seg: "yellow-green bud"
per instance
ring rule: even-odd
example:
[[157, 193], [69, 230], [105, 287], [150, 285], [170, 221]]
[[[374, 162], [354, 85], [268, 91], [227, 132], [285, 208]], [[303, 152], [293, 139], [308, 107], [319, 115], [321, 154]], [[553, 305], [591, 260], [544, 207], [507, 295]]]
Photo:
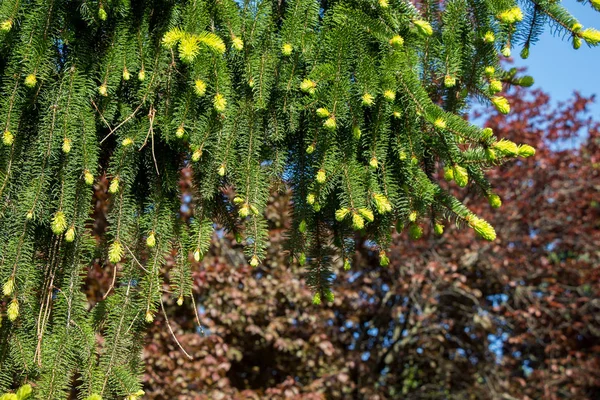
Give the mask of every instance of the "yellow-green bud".
[[492, 31], [488, 31], [484, 34], [483, 39], [483, 41], [486, 43], [493, 43], [495, 40], [495, 36], [493, 32]]
[[103, 400], [101, 396], [97, 394], [93, 394], [89, 396], [84, 400]]
[[65, 231], [67, 227], [67, 223], [65, 214], [61, 211], [57, 211], [54, 216], [51, 224], [51, 228], [54, 234], [59, 235], [63, 233]]
[[220, 176], [224, 176], [226, 171], [226, 169], [225, 164], [221, 164], [217, 171], [217, 174]]
[[29, 74], [25, 79], [25, 81], [24, 82], [27, 87], [32, 88], [37, 84], [37, 79], [35, 75], [33, 74]]
[[514, 142], [504, 139], [501, 140], [493, 144], [493, 148], [498, 151], [499, 151], [505, 155], [511, 156], [515, 156], [519, 153], [518, 147]]
[[321, 305], [321, 297], [319, 293], [315, 293], [313, 297], [312, 301], [314, 305]]
[[315, 146], [314, 144], [310, 144], [306, 149], [306, 153], [308, 154], [312, 154], [315, 150]]
[[183, 296], [179, 296], [177, 300], [177, 304], [178, 306], [182, 306], [184, 301], [184, 300]]
[[306, 263], [306, 254], [303, 252], [299, 254], [298, 258], [298, 262], [300, 266], [304, 266]]
[[244, 45], [244, 43], [242, 39], [234, 36], [232, 42], [232, 46], [235, 50], [240, 51], [243, 49]]
[[18, 389], [16, 393], [17, 397], [18, 400], [26, 400], [30, 397], [32, 393], [32, 389], [31, 385], [27, 384], [23, 385]]
[[576, 50], [580, 48], [582, 43], [581, 38], [577, 36], [573, 36], [573, 41], [572, 45], [575, 50], [576, 48]]
[[439, 129], [444, 129], [448, 126], [447, 125], [445, 120], [441, 118], [437, 118], [434, 122], [434, 126]]
[[525, 158], [535, 155], [536, 150], [535, 149], [535, 148], [531, 146], [526, 144], [521, 144], [523, 145], [518, 146], [518, 155]]
[[494, 228], [486, 221], [473, 215], [466, 219], [471, 227], [482, 237], [487, 240], [492, 241], [496, 239], [496, 234]]
[[74, 241], [75, 235], [75, 229], [72, 225], [66, 232], [65, 234], [65, 238], [66, 242], [70, 243]]
[[67, 138], [64, 138], [63, 140], [62, 149], [63, 153], [67, 154], [71, 151], [72, 143], [71, 139]]
[[350, 270], [351, 268], [351, 264], [348, 259], [344, 259], [343, 269], [346, 271]]
[[31, 220], [33, 217], [33, 213], [34, 212], [31, 211], [27, 212], [26, 217], [27, 220]]
[[522, 59], [527, 59], [529, 56], [530, 50], [528, 46], [526, 46], [521, 50], [520, 55]]
[[401, 115], [400, 111], [396, 110], [395, 109], [392, 113], [392, 116], [397, 119], [398, 119], [402, 116]]
[[362, 216], [357, 213], [354, 213], [352, 217], [352, 224], [354, 229], [356, 230], [360, 230], [364, 228], [364, 220]]
[[148, 323], [152, 323], [154, 320], [154, 316], [152, 312], [148, 310], [147, 309], [145, 316], [145, 321]]
[[197, 149], [192, 153], [192, 157], [191, 158], [193, 162], [198, 162], [200, 159], [202, 155], [202, 151], [201, 149]]
[[100, 95], [106, 97], [108, 95], [107, 86], [106, 84], [103, 84], [98, 87], [98, 91]]
[[183, 127], [184, 126], [179, 126], [176, 131], [175, 136], [180, 139], [181, 138], [184, 136], [185, 131]]
[[114, 177], [109, 186], [109, 193], [114, 194], [118, 193], [120, 185], [120, 182], [118, 177]]
[[349, 209], [347, 208], [342, 208], [335, 211], [335, 219], [340, 222], [344, 220], [349, 213]]
[[369, 93], [364, 93], [362, 97], [362, 102], [363, 106], [369, 107], [373, 105], [374, 103], [374, 97]]
[[4, 296], [11, 296], [13, 293], [15, 284], [15, 280], [14, 277], [11, 277], [4, 283], [3, 288], [3, 292]]
[[248, 81], [248, 85], [251, 89], [252, 88], [256, 85], [255, 84], [254, 78], [251, 77]]
[[324, 122], [323, 126], [327, 129], [331, 131], [333, 131], [335, 130], [337, 126], [335, 117], [331, 116]]
[[600, 31], [598, 31], [592, 28], [584, 29], [581, 33], [581, 37], [585, 40], [588, 45], [593, 46], [594, 46], [600, 43]]
[[457, 164], [456, 163], [453, 167], [453, 171], [454, 179], [458, 186], [460, 187], [464, 187], [468, 184], [468, 180], [469, 178], [467, 170], [463, 167]]
[[390, 202], [389, 201], [386, 196], [385, 196], [381, 194], [375, 193], [371, 196], [373, 197], [373, 201], [378, 212], [378, 213], [383, 214], [387, 213], [392, 211], [392, 207]]
[[242, 197], [236, 196], [235, 198], [234, 196], [233, 203], [237, 205], [244, 203], [245, 201]]
[[507, 57], [507, 58], [511, 56], [511, 49], [509, 45], [505, 45], [501, 50], [501, 54], [505, 57]]
[[130, 73], [126, 67], [123, 68], [122, 77], [124, 81], [129, 81], [131, 76], [130, 77]]
[[510, 24], [521, 21], [523, 18], [523, 14], [520, 8], [518, 7], [513, 7], [499, 14], [498, 15], [497, 17], [500, 22]]
[[202, 255], [199, 248], [195, 249], [193, 256], [195, 262], [199, 262], [201, 260], [202, 256]]
[[245, 218], [249, 216], [250, 212], [250, 208], [248, 204], [244, 204], [239, 210], [238, 213], [241, 218]]
[[11, 322], [16, 320], [19, 314], [19, 305], [17, 299], [13, 299], [10, 303], [7, 309], [7, 314], [8, 318]]
[[423, 234], [423, 229], [417, 224], [412, 223], [409, 227], [409, 232], [408, 230], [409, 238], [413, 240], [417, 240], [421, 238]]
[[98, 11], [98, 16], [101, 21], [105, 21], [107, 18], [107, 14], [104, 8], [101, 6]]
[[495, 68], [492, 66], [486, 66], [484, 70], [485, 75], [489, 78], [493, 77], [495, 73]]
[[447, 181], [452, 181], [454, 178], [453, 168], [449, 166], [445, 166], [444, 169], [444, 179]]
[[510, 111], [510, 105], [507, 99], [501, 96], [493, 96], [491, 100], [492, 103], [498, 111], [502, 114], [508, 114]]
[[353, 135], [356, 140], [360, 139], [360, 138], [362, 134], [361, 130], [359, 126], [354, 126], [353, 131]]
[[288, 43], [282, 44], [281, 51], [284, 56], [290, 56], [293, 50], [293, 48], [292, 44]]
[[225, 98], [222, 94], [218, 93], [214, 96], [214, 98], [213, 103], [214, 107], [217, 112], [221, 113], [225, 112], [227, 102]]
[[134, 143], [133, 139], [129, 138], [124, 138], [122, 142], [122, 146], [127, 147], [133, 144]]
[[1, 23], [0, 24], [0, 31], [3, 32], [8, 32], [12, 29], [13, 23], [13, 21], [9, 19], [7, 20], [6, 20]]
[[493, 130], [491, 128], [487, 127], [483, 129], [481, 133], [482, 134], [482, 138], [483, 140], [487, 140], [492, 137], [493, 134]]
[[403, 44], [404, 44], [404, 40], [401, 36], [397, 35], [394, 35], [389, 41], [389, 43], [393, 48], [398, 49], [402, 48]]
[[500, 207], [502, 204], [501, 197], [496, 194], [490, 194], [488, 197], [488, 201], [491, 207], [496, 209]]
[[251, 258], [250, 262], [250, 266], [252, 267], [256, 267], [258, 266], [260, 262], [257, 256], [255, 255]]
[[329, 112], [326, 108], [318, 108], [316, 111], [317, 116], [322, 117], [320, 118], [325, 118], [329, 117], [330, 113]]
[[486, 158], [490, 161], [495, 161], [497, 158], [496, 152], [492, 149], [490, 148], [486, 148], [485, 151]]
[[321, 208], [321, 207], [320, 203], [316, 202], [315, 202], [313, 206], [313, 210], [316, 212], [320, 212]]
[[147, 247], [151, 248], [155, 247], [156, 243], [156, 239], [155, 234], [154, 232], [151, 232], [148, 236], [146, 240]]
[[301, 82], [300, 87], [301, 91], [305, 92], [306, 93], [311, 93], [316, 87], [316, 83], [313, 81], [309, 79], [305, 79]]
[[324, 169], [319, 169], [316, 175], [316, 181], [320, 184], [321, 184], [325, 183], [326, 179], [326, 173]]
[[84, 182], [89, 186], [91, 186], [93, 184], [94, 180], [93, 174], [88, 170], [85, 170], [84, 173]]
[[374, 156], [370, 159], [369, 163], [370, 167], [374, 169], [377, 169], [378, 167], [378, 161], [377, 157]]
[[300, 233], [305, 233], [307, 229], [307, 224], [306, 220], [303, 219], [300, 223], [298, 229]]
[[389, 4], [388, 0], [378, 0], [378, 2], [381, 8], [386, 8], [390, 5]]
[[384, 250], [381, 250], [379, 253], [380, 262], [380, 266], [388, 266], [390, 261]]
[[14, 140], [14, 136], [9, 130], [5, 130], [3, 134], [2, 140], [4, 145], [9, 146], [10, 146], [13, 144]]
[[142, 82], [145, 80], [145, 70], [143, 69], [141, 69], [138, 74], [138, 79], [141, 83]]
[[309, 193], [306, 198], [307, 204], [312, 205], [315, 203], [315, 195], [313, 193]]
[[408, 219], [411, 222], [415, 222], [417, 219], [418, 213], [415, 211], [413, 211], [409, 214]]
[[444, 227], [443, 225], [439, 223], [435, 223], [434, 226], [434, 233], [439, 236], [441, 236], [442, 235], [444, 231]]
[[444, 79], [444, 85], [446, 88], [450, 88], [455, 86], [456, 84], [456, 78], [450, 75], [446, 75]]
[[110, 246], [108, 251], [109, 261], [114, 264], [120, 262], [123, 255], [123, 247], [119, 240], [115, 240]]
[[395, 100], [395, 92], [392, 90], [385, 90], [383, 94], [383, 96], [387, 101], [392, 102]]
[[425, 36], [430, 36], [433, 34], [433, 30], [431, 25], [427, 21], [421, 20], [415, 20], [413, 22], [419, 33]]
[[490, 82], [489, 87], [490, 92], [493, 94], [495, 94], [501, 91], [502, 91], [502, 85], [501, 81], [496, 79], [492, 79]]
[[194, 82], [194, 91], [197, 96], [201, 96], [200, 97], [205, 95], [207, 86], [205, 82], [201, 79], [196, 79]]
[[522, 87], [531, 87], [534, 83], [534, 78], [531, 76], [524, 76], [520, 78], [514, 83]]
[[250, 209], [252, 213], [252, 214], [257, 215], [261, 214], [260, 213], [259, 209], [254, 205], [252, 204], [250, 204]]
[[373, 222], [374, 220], [374, 215], [372, 211], [368, 209], [364, 208], [360, 208], [356, 211], [365, 219], [370, 222]]

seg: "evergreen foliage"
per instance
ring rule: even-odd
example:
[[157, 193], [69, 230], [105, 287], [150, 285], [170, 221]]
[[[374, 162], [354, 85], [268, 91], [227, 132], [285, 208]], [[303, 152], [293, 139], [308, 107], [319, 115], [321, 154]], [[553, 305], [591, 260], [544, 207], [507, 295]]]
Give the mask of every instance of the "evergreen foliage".
[[[0, 280], [3, 289], [2, 324], [0, 331], [0, 392], [7, 392], [31, 381], [35, 399], [66, 399], [75, 387], [80, 399], [140, 398], [140, 334], [160, 307], [165, 279], [160, 273], [168, 254], [176, 254], [176, 267], [169, 272], [169, 291], [181, 303], [192, 294], [188, 263], [200, 261], [207, 251], [217, 223], [239, 235], [251, 266], [258, 266], [268, 244], [267, 221], [263, 215], [270, 188], [281, 182], [292, 187], [295, 224], [289, 239], [291, 254], [307, 267], [315, 304], [333, 300], [331, 260], [341, 256], [346, 269], [357, 230], [379, 245], [382, 266], [389, 262], [386, 253], [394, 223], [399, 230], [407, 225], [411, 238], [421, 238], [425, 224], [441, 234], [445, 220], [468, 225], [485, 239], [494, 240], [495, 230], [437, 184], [438, 170], [461, 187], [470, 186], [489, 197], [492, 193], [484, 171], [514, 156], [531, 157], [535, 150], [499, 138], [466, 122], [463, 116], [471, 99], [492, 103], [502, 114], [510, 112], [510, 104], [496, 93], [505, 85], [531, 85], [531, 79], [500, 68], [498, 51], [508, 57], [513, 46], [522, 44], [525, 55], [547, 22], [570, 36], [576, 49], [583, 41], [592, 46], [600, 44], [600, 32], [584, 28], [556, 1], [529, 1], [523, 12], [511, 0], [464, 0], [409, 2], [402, 0], [287, 1], [81, 0], [3, 0], [0, 4], [0, 235]], [[116, 265], [114, 291], [90, 310], [82, 289], [82, 272], [96, 257]], [[111, 204], [108, 229], [99, 244], [92, 240], [89, 226], [94, 176], [109, 175]], [[191, 164], [195, 173], [194, 217], [186, 224], [177, 219], [179, 170]], [[224, 186], [234, 187], [235, 197], [225, 196]]]

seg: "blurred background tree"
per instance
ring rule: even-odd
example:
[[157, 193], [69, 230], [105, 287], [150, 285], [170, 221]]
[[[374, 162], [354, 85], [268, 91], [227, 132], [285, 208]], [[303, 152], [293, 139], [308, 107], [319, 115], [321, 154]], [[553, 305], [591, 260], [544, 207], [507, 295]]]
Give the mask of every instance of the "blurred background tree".
[[[146, 363], [145, 388], [149, 398], [160, 399], [300, 398], [415, 399], [600, 399], [600, 207], [598, 193], [600, 186], [600, 123], [591, 118], [588, 107], [594, 99], [575, 94], [571, 101], [555, 106], [543, 91], [512, 87], [506, 95], [515, 111], [509, 117], [484, 109], [473, 116], [510, 141], [531, 143], [538, 151], [534, 159], [519, 160], [493, 171], [490, 180], [504, 203], [498, 210], [468, 192], [460, 198], [497, 228], [498, 237], [493, 243], [474, 239], [471, 232], [450, 227], [441, 238], [429, 233], [416, 242], [404, 235], [394, 237], [389, 266], [379, 267], [379, 256], [370, 243], [358, 237], [352, 270], [344, 271], [341, 264], [335, 267], [335, 303], [317, 307], [303, 279], [304, 268], [289, 261], [284, 242], [290, 226], [290, 194], [283, 189], [272, 194], [265, 214], [269, 222], [268, 256], [264, 264], [254, 269], [248, 266], [239, 243], [232, 236], [217, 232], [209, 255], [199, 264], [194, 264], [194, 287], [198, 316], [205, 334], [198, 328], [192, 302], [177, 307], [176, 296], [165, 297], [169, 325], [191, 360], [179, 349], [162, 315], [155, 319], [144, 354]], [[98, 267], [92, 270], [92, 295], [100, 296], [110, 283], [110, 274], [99, 272]], [[187, 191], [190, 174], [184, 170], [181, 182], [182, 193]], [[184, 193], [181, 212], [184, 219], [188, 212]], [[101, 230], [102, 215], [98, 215], [97, 224]]]

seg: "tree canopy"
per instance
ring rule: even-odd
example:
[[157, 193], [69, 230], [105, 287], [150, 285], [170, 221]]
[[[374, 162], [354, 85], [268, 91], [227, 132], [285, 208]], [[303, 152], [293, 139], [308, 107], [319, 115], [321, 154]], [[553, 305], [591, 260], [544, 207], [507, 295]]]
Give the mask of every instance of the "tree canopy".
[[[66, 398], [74, 387], [78, 397], [90, 399], [139, 398], [141, 334], [163, 306], [162, 292], [169, 291], [179, 304], [191, 300], [190, 263], [203, 259], [216, 229], [234, 233], [252, 267], [257, 267], [266, 254], [269, 227], [263, 213], [272, 188], [292, 190], [293, 220], [286, 242], [290, 257], [309, 270], [307, 278], [315, 304], [334, 301], [332, 266], [339, 260], [344, 269], [350, 268], [358, 234], [374, 242], [381, 266], [389, 265], [392, 227], [417, 239], [428, 230], [441, 235], [447, 221], [468, 226], [490, 242], [497, 238], [493, 226], [467, 208], [440, 180], [438, 171], [461, 187], [469, 186], [497, 207], [500, 201], [486, 177], [487, 170], [515, 157], [530, 157], [536, 152], [530, 144], [518, 144], [468, 123], [463, 116], [472, 100], [492, 104], [504, 115], [511, 110], [507, 99], [497, 94], [507, 85], [532, 85], [532, 78], [502, 69], [498, 60], [519, 45], [525, 57], [547, 22], [571, 37], [574, 47], [600, 44], [600, 31], [583, 27], [559, 4], [550, 0], [529, 2], [524, 13], [512, 0], [406, 2], [397, 0], [320, 2], [308, 0], [270, 1], [4, 0], [0, 5], [0, 199], [0, 279], [3, 291], [3, 323], [0, 329], [0, 391], [31, 381], [38, 399]], [[96, 260], [113, 267], [111, 287], [102, 301], [90, 308], [82, 286], [82, 271]], [[109, 206], [106, 228], [98, 237], [91, 236], [92, 184], [107, 175]], [[184, 205], [193, 215], [182, 221], [180, 173], [189, 167], [192, 186]], [[167, 288], [160, 270], [172, 259]]]

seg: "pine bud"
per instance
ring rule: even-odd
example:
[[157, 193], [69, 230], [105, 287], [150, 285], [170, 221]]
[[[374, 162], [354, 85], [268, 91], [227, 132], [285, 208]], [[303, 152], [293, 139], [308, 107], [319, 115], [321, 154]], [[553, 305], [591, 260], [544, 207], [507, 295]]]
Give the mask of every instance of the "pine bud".
[[179, 139], [181, 139], [184, 135], [185, 132], [183, 126], [179, 126], [176, 131], [175, 136]]
[[503, 23], [512, 24], [516, 22], [522, 21], [523, 17], [523, 13], [519, 7], [513, 7], [497, 15], [497, 19], [501, 22]]
[[19, 315], [19, 305], [17, 299], [13, 299], [10, 303], [7, 309], [7, 314], [8, 318], [11, 322], [16, 320]]
[[483, 129], [481, 133], [482, 137], [483, 140], [487, 140], [492, 137], [493, 133], [493, 131], [491, 128], [487, 127]]
[[343, 269], [346, 271], [350, 270], [351, 268], [351, 264], [348, 259], [344, 259]]
[[59, 235], [63, 233], [65, 231], [67, 227], [67, 223], [65, 214], [61, 211], [57, 211], [54, 216], [51, 224], [51, 228], [54, 234]]
[[449, 166], [445, 166], [444, 169], [444, 179], [449, 182], [453, 180], [454, 179], [454, 175], [453, 168]]
[[359, 140], [362, 134], [361, 130], [358, 126], [354, 126], [353, 131], [353, 135], [356, 140]]
[[98, 87], [98, 91], [100, 95], [106, 97], [108, 95], [107, 86], [106, 84], [103, 84]]
[[395, 92], [392, 90], [385, 90], [383, 94], [383, 96], [387, 101], [392, 102], [395, 100]]
[[75, 235], [75, 230], [73, 226], [72, 226], [66, 231], [65, 236], [65, 238], [66, 242], [70, 243], [74, 241]]
[[314, 305], [321, 305], [321, 297], [319, 293], [318, 292], [314, 294], [312, 301]]
[[490, 82], [489, 87], [490, 92], [493, 94], [495, 94], [501, 91], [502, 91], [502, 82], [496, 79], [492, 79]]
[[202, 155], [202, 151], [201, 149], [197, 149], [192, 153], [192, 157], [191, 158], [193, 162], [198, 162], [200, 159]]
[[248, 81], [248, 85], [251, 89], [252, 88], [256, 85], [255, 84], [254, 78], [251, 77]]
[[27, 220], [31, 220], [33, 217], [33, 213], [34, 212], [31, 211], [27, 212], [26, 217]]
[[390, 261], [386, 254], [387, 253], [383, 250], [382, 249], [379, 253], [380, 262], [380, 266], [388, 266]]
[[170, 30], [163, 36], [162, 43], [166, 48], [171, 49], [181, 40], [184, 34], [185, 33], [178, 28], [175, 28]]
[[347, 208], [342, 208], [335, 211], [335, 219], [340, 222], [344, 220], [349, 213], [349, 209]]
[[496, 96], [492, 97], [491, 101], [497, 110], [502, 114], [508, 114], [510, 111], [510, 105], [507, 99], [501, 96]]
[[328, 130], [333, 131], [335, 130], [337, 126], [336, 122], [335, 117], [331, 116], [324, 122], [323, 126]]
[[387, 8], [389, 5], [389, 1], [387, 0], [378, 0], [378, 2], [381, 8]]
[[437, 118], [434, 122], [434, 126], [439, 129], [442, 130], [446, 128], [447, 126], [446, 122], [445, 120], [441, 118]]
[[130, 146], [134, 143], [133, 139], [129, 138], [124, 138], [122, 142], [122, 146], [126, 147]]
[[145, 316], [145, 321], [148, 323], [152, 323], [154, 320], [154, 316], [152, 312], [148, 310], [147, 309]]
[[14, 140], [14, 136], [9, 130], [5, 130], [3, 134], [2, 140], [4, 145], [6, 146], [10, 146], [13, 144]]
[[519, 151], [518, 147], [514, 142], [504, 139], [501, 140], [493, 144], [493, 148], [498, 151], [499, 151], [505, 155], [510, 156], [515, 156], [517, 155]]
[[17, 399], [18, 400], [26, 400], [30, 397], [32, 393], [32, 389], [31, 385], [27, 384], [20, 386], [16, 393]]
[[242, 197], [238, 196], [236, 196], [235, 198], [234, 196], [233, 203], [237, 205], [244, 203], [245, 201]]
[[315, 82], [309, 79], [305, 79], [301, 82], [300, 87], [301, 91], [305, 92], [306, 93], [311, 93], [312, 95], [311, 91], [314, 91], [316, 87], [317, 86]]
[[486, 221], [472, 214], [467, 220], [472, 228], [482, 237], [487, 240], [492, 241], [496, 239], [496, 234], [494, 228]]
[[306, 200], [307, 204], [312, 205], [315, 203], [315, 194], [313, 193], [309, 193], [306, 198]]
[[254, 205], [251, 204], [250, 207], [250, 211], [251, 209], [252, 214], [257, 215], [261, 214], [260, 213], [259, 209]]
[[417, 240], [421, 238], [423, 234], [423, 229], [417, 224], [412, 223], [409, 227], [409, 238], [413, 240]]
[[397, 35], [395, 35], [389, 40], [389, 44], [395, 49], [401, 49], [404, 43], [404, 39], [401, 36]]
[[434, 226], [434, 232], [437, 236], [441, 236], [442, 235], [444, 231], [444, 227], [443, 225], [439, 223], [435, 223]]
[[11, 296], [13, 293], [15, 284], [15, 280], [14, 277], [11, 277], [4, 283], [3, 288], [3, 292], [4, 296]]
[[533, 77], [531, 76], [524, 76], [520, 78], [514, 83], [522, 87], [531, 87], [534, 83], [535, 82]]
[[364, 220], [358, 213], [354, 213], [356, 214], [353, 214], [352, 219], [353, 228], [356, 230], [360, 230], [364, 228]]
[[409, 214], [408, 219], [411, 222], [415, 222], [417, 220], [418, 214], [416, 211], [413, 211]]
[[315, 202], [313, 206], [313, 210], [316, 212], [320, 212], [321, 208], [321, 207], [320, 203], [316, 202]]
[[98, 16], [101, 21], [105, 21], [107, 18], [107, 14], [105, 10], [101, 5], [98, 11]]
[[324, 293], [326, 301], [329, 302], [334, 302], [335, 297], [333, 292], [329, 289], [325, 289]]
[[251, 259], [249, 264], [250, 264], [251, 267], [256, 267], [258, 266], [260, 262], [257, 256], [255, 254]]
[[579, 33], [583, 27], [583, 25], [581, 23], [577, 22], [573, 24], [571, 28], [571, 31], [575, 33]]
[[585, 40], [588, 45], [593, 46], [594, 46], [600, 43], [600, 31], [598, 31], [592, 28], [584, 29], [581, 33], [581, 37]]
[[507, 58], [511, 56], [511, 49], [509, 45], [505, 45], [501, 50], [501, 54], [505, 57]]
[[93, 174], [88, 170], [86, 169], [84, 172], [84, 181], [86, 184], [86, 185], [90, 186], [93, 184], [94, 180]]
[[224, 176], [226, 171], [226, 169], [225, 164], [221, 164], [217, 172], [219, 176]]
[[450, 75], [446, 75], [444, 79], [444, 86], [447, 88], [451, 88], [455, 86], [456, 84], [456, 78]]
[[145, 80], [145, 70], [143, 69], [141, 69], [138, 74], [138, 79], [141, 83], [142, 82]]
[[370, 222], [373, 222], [374, 220], [374, 215], [372, 211], [368, 209], [364, 208], [360, 208], [356, 211], [365, 219]]
[[148, 236], [146, 240], [147, 247], [152, 248], [156, 245], [156, 241], [155, 234], [154, 232], [151, 232]]
[[126, 67], [123, 68], [122, 77], [124, 81], [129, 81], [131, 76], [130, 77], [130, 73]]
[[494, 162], [497, 158], [496, 152], [492, 149], [490, 148], [486, 148], [485, 151], [486, 158], [490, 161]]
[[427, 21], [421, 20], [415, 20], [413, 22], [419, 33], [425, 36], [430, 36], [433, 34], [433, 30], [431, 25]]
[[115, 240], [110, 246], [108, 251], [109, 261], [114, 264], [120, 262], [123, 255], [123, 247], [119, 240]]
[[317, 116], [322, 117], [320, 118], [325, 118], [329, 117], [330, 113], [329, 112], [326, 108], [318, 108], [316, 111]]
[[201, 96], [200, 97], [205, 95], [207, 86], [205, 82], [201, 79], [196, 79], [194, 82], [194, 91], [197, 96]]
[[484, 34], [483, 39], [483, 41], [486, 43], [493, 43], [495, 40], [495, 36], [493, 32], [492, 31], [488, 31]]
[[485, 75], [489, 78], [493, 77], [495, 74], [495, 68], [492, 66], [486, 66], [484, 70]]
[[307, 258], [305, 253], [301, 252], [303, 253], [300, 253], [298, 258], [298, 262], [300, 266], [304, 266], [306, 263]]
[[24, 82], [27, 87], [32, 88], [37, 84], [37, 79], [35, 75], [33, 74], [29, 74], [25, 79], [25, 81]]
[[183, 296], [180, 295], [177, 300], [177, 302], [176, 302], [178, 306], [182, 306], [184, 301], [184, 300]]
[[388, 199], [384, 195], [376, 193], [372, 195], [375, 206], [379, 214], [384, 214], [392, 211], [392, 207]]
[[193, 256], [195, 262], [200, 262], [202, 258], [202, 255], [199, 248], [195, 249]]
[[245, 218], [249, 216], [250, 213], [250, 209], [247, 203], [239, 209], [238, 214], [241, 218]]
[[531, 146], [526, 144], [523, 144], [518, 147], [518, 155], [521, 157], [526, 158], [535, 155], [536, 150], [535, 149], [535, 148]]
[[310, 155], [311, 154], [315, 151], [315, 146], [314, 144], [310, 144], [306, 149], [306, 153]]
[[374, 103], [374, 97], [369, 93], [364, 93], [362, 97], [362, 105], [368, 107], [372, 106]]
[[306, 220], [303, 219], [300, 223], [298, 229], [300, 233], [305, 233], [307, 230], [307, 224]]
[[317, 183], [321, 184], [325, 183], [326, 179], [326, 173], [324, 169], [319, 169], [316, 175], [316, 179]]
[[227, 102], [225, 98], [222, 94], [217, 93], [214, 97], [213, 103], [214, 107], [217, 112], [221, 113], [225, 112]]
[[456, 163], [453, 167], [453, 171], [454, 179], [458, 186], [460, 187], [464, 187], [468, 184], [468, 180], [469, 178], [467, 170], [463, 167], [457, 164]]
[[370, 167], [374, 169], [377, 169], [378, 167], [378, 161], [377, 157], [374, 156], [370, 159], [369, 163]]
[[392, 117], [397, 118], [395, 119], [400, 119], [401, 115], [400, 111], [396, 110], [395, 109], [392, 113]]
[[293, 50], [293, 48], [292, 44], [288, 43], [286, 43], [282, 45], [281, 49], [282, 55], [286, 56], [290, 56]]
[[119, 190], [120, 184], [119, 179], [118, 177], [114, 177], [109, 186], [109, 193], [114, 194], [116, 194]]
[[491, 207], [496, 209], [500, 207], [501, 207], [502, 203], [500, 196], [499, 196], [496, 194], [490, 194], [488, 197], [488, 201]]
[[581, 47], [581, 42], [582, 44], [581, 38], [577, 36], [573, 36], [573, 42], [572, 44], [573, 48], [577, 50], [578, 49]]
[[520, 55], [522, 59], [527, 59], [529, 57], [530, 51], [529, 47], [527, 46], [521, 50]]
[[7, 20], [6, 20], [1, 23], [0, 24], [0, 32], [8, 32], [12, 29], [13, 23], [13, 21], [9, 19]]
[[84, 400], [103, 400], [101, 396], [97, 394], [93, 394], [89, 396]]
[[244, 45], [244, 43], [242, 39], [238, 37], [234, 36], [232, 42], [232, 46], [236, 51], [240, 51], [243, 49]]

